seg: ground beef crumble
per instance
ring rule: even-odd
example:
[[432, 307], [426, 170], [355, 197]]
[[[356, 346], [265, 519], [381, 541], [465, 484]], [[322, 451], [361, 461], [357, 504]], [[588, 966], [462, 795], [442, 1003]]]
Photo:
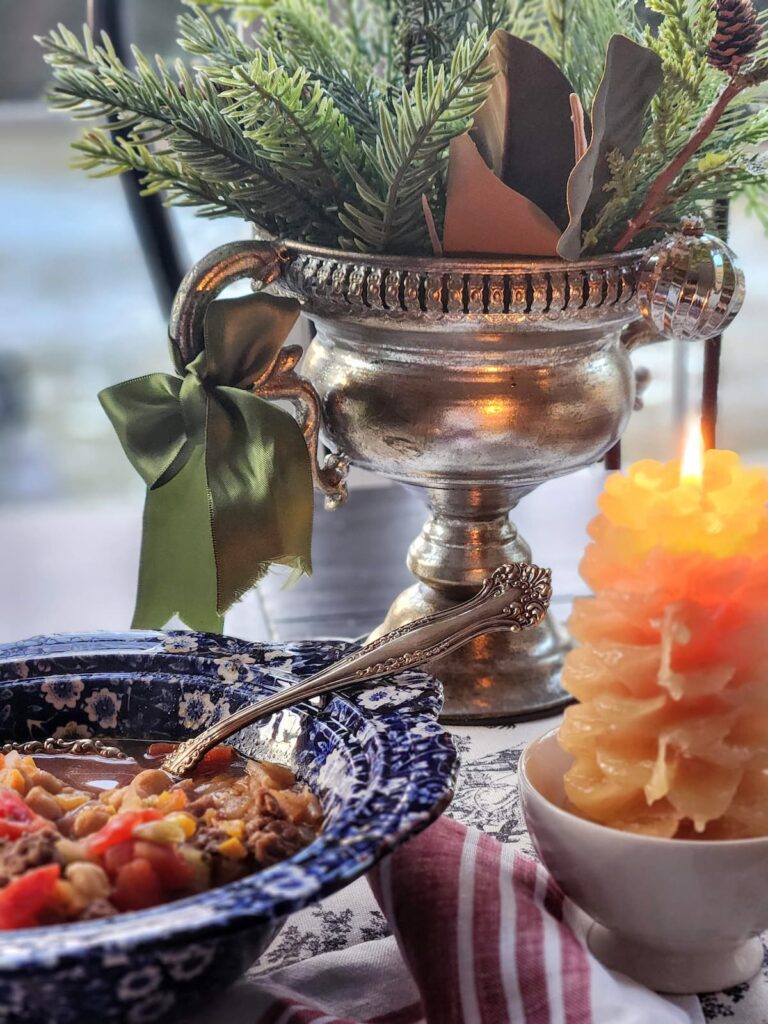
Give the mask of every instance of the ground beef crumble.
[[27, 871], [53, 862], [56, 848], [57, 836], [53, 829], [25, 834], [17, 839], [0, 841], [0, 888], [4, 887], [13, 879], [23, 874]]

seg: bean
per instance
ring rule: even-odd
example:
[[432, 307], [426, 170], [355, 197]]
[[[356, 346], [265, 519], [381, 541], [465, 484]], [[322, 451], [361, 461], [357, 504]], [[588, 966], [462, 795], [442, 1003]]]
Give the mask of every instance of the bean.
[[111, 815], [107, 808], [97, 804], [92, 804], [86, 806], [78, 812], [74, 819], [72, 831], [75, 838], [81, 838], [97, 831], [109, 821]]
[[50, 793], [57, 794], [61, 792], [65, 784], [49, 772], [43, 769], [40, 769], [36, 767], [26, 773], [29, 780], [33, 786], [40, 786]]
[[77, 861], [83, 861], [86, 857], [86, 851], [84, 845], [67, 838], [62, 838], [56, 841], [56, 860], [67, 865]]
[[169, 788], [173, 783], [173, 779], [166, 773], [159, 769], [146, 769], [135, 776], [131, 784], [131, 787], [137, 795], [143, 798], [163, 792]]
[[46, 789], [39, 785], [35, 785], [30, 789], [25, 798], [28, 805], [34, 812], [49, 820], [54, 821], [61, 818], [64, 812], [56, 798]]
[[66, 878], [87, 903], [97, 899], [105, 899], [109, 896], [111, 889], [109, 878], [104, 870], [98, 865], [82, 861], [68, 864], [64, 873]]

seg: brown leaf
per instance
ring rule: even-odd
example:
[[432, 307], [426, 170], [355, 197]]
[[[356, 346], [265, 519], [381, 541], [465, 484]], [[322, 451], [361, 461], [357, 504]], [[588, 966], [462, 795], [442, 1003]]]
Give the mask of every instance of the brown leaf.
[[581, 252], [582, 226], [593, 222], [610, 197], [603, 189], [610, 176], [607, 158], [610, 152], [618, 150], [627, 158], [634, 152], [642, 137], [645, 113], [662, 80], [661, 61], [653, 51], [620, 35], [614, 35], [609, 43], [604, 74], [595, 97], [592, 113], [592, 138], [586, 153], [573, 169], [568, 182], [567, 194], [570, 219], [558, 245], [558, 253], [566, 259], [577, 259]]
[[450, 142], [443, 248], [446, 253], [476, 253], [510, 255], [554, 256], [561, 230], [541, 209], [524, 196], [504, 184], [486, 164], [468, 133], [454, 139]]
[[574, 89], [554, 62], [535, 46], [502, 30], [497, 30], [492, 36], [489, 60], [498, 68], [488, 98], [476, 116], [471, 136], [486, 163], [502, 182], [536, 204], [562, 229], [569, 223], [566, 194], [567, 180], [575, 162], [573, 126], [571, 120], [570, 96]]

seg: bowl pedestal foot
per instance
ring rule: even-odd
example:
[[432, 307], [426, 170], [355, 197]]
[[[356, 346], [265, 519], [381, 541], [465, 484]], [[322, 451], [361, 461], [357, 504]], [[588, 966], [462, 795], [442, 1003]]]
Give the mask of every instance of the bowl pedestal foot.
[[757, 974], [763, 962], [763, 946], [758, 936], [731, 947], [682, 953], [674, 950], [651, 948], [594, 922], [588, 936], [588, 947], [604, 965], [627, 975], [642, 984], [659, 992], [670, 994], [692, 994], [722, 990], [747, 981]]

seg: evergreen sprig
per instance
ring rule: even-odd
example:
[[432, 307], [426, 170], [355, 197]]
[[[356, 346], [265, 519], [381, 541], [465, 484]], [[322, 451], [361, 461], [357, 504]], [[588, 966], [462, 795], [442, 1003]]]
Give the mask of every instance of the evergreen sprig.
[[[188, 168], [196, 189], [200, 178], [215, 186], [225, 182], [236, 186], [253, 199], [252, 209], [262, 208], [268, 221], [285, 224], [288, 230], [304, 233], [318, 231], [328, 240], [334, 240], [335, 220], [308, 186], [283, 175], [225, 111], [226, 103], [210, 80], [194, 75], [179, 61], [175, 67], [175, 77], [159, 58], [154, 66], [135, 48], [136, 70], [130, 71], [119, 59], [106, 35], [98, 46], [86, 28], [82, 42], [65, 27], [61, 26], [42, 41], [55, 74], [55, 85], [49, 96], [52, 107], [69, 111], [75, 118], [94, 119], [103, 127], [124, 134], [124, 147], [134, 147], [133, 160], [138, 170], [149, 145], [159, 146], [173, 154], [181, 171]], [[233, 206], [233, 212], [240, 212], [240, 206]]]
[[345, 160], [353, 164], [359, 160], [360, 152], [354, 130], [318, 82], [312, 82], [307, 71], [300, 68], [291, 73], [276, 62], [273, 52], [267, 51], [245, 65], [237, 65], [213, 78], [221, 88], [221, 99], [229, 102], [225, 112], [242, 128], [245, 137], [254, 140], [261, 151], [270, 153], [270, 163], [287, 179], [309, 188], [314, 188], [337, 208], [345, 201]]
[[374, 140], [376, 131], [376, 111], [379, 100], [387, 94], [389, 85], [376, 74], [377, 54], [362, 49], [360, 43], [362, 29], [357, 20], [358, 13], [353, 0], [349, 0], [350, 22], [345, 29], [332, 21], [328, 9], [319, 8], [314, 0], [282, 0], [265, 16], [259, 35], [259, 45], [272, 51], [279, 63], [290, 72], [311, 69], [311, 74], [354, 128], [359, 138], [370, 142]]
[[348, 203], [339, 218], [352, 233], [351, 243], [366, 251], [411, 251], [425, 248], [428, 241], [426, 224], [422, 216], [414, 215], [420, 207], [422, 194], [429, 195], [444, 171], [449, 141], [467, 130], [474, 114], [485, 100], [493, 72], [486, 64], [488, 42], [485, 33], [462, 40], [457, 46], [448, 69], [441, 65], [436, 72], [433, 61], [417, 68], [412, 88], [403, 87], [401, 95], [390, 107], [382, 102], [379, 109], [379, 134], [374, 147], [364, 146], [368, 164], [376, 171], [374, 180], [366, 179], [354, 164], [348, 162], [348, 169], [355, 182], [362, 204]]

